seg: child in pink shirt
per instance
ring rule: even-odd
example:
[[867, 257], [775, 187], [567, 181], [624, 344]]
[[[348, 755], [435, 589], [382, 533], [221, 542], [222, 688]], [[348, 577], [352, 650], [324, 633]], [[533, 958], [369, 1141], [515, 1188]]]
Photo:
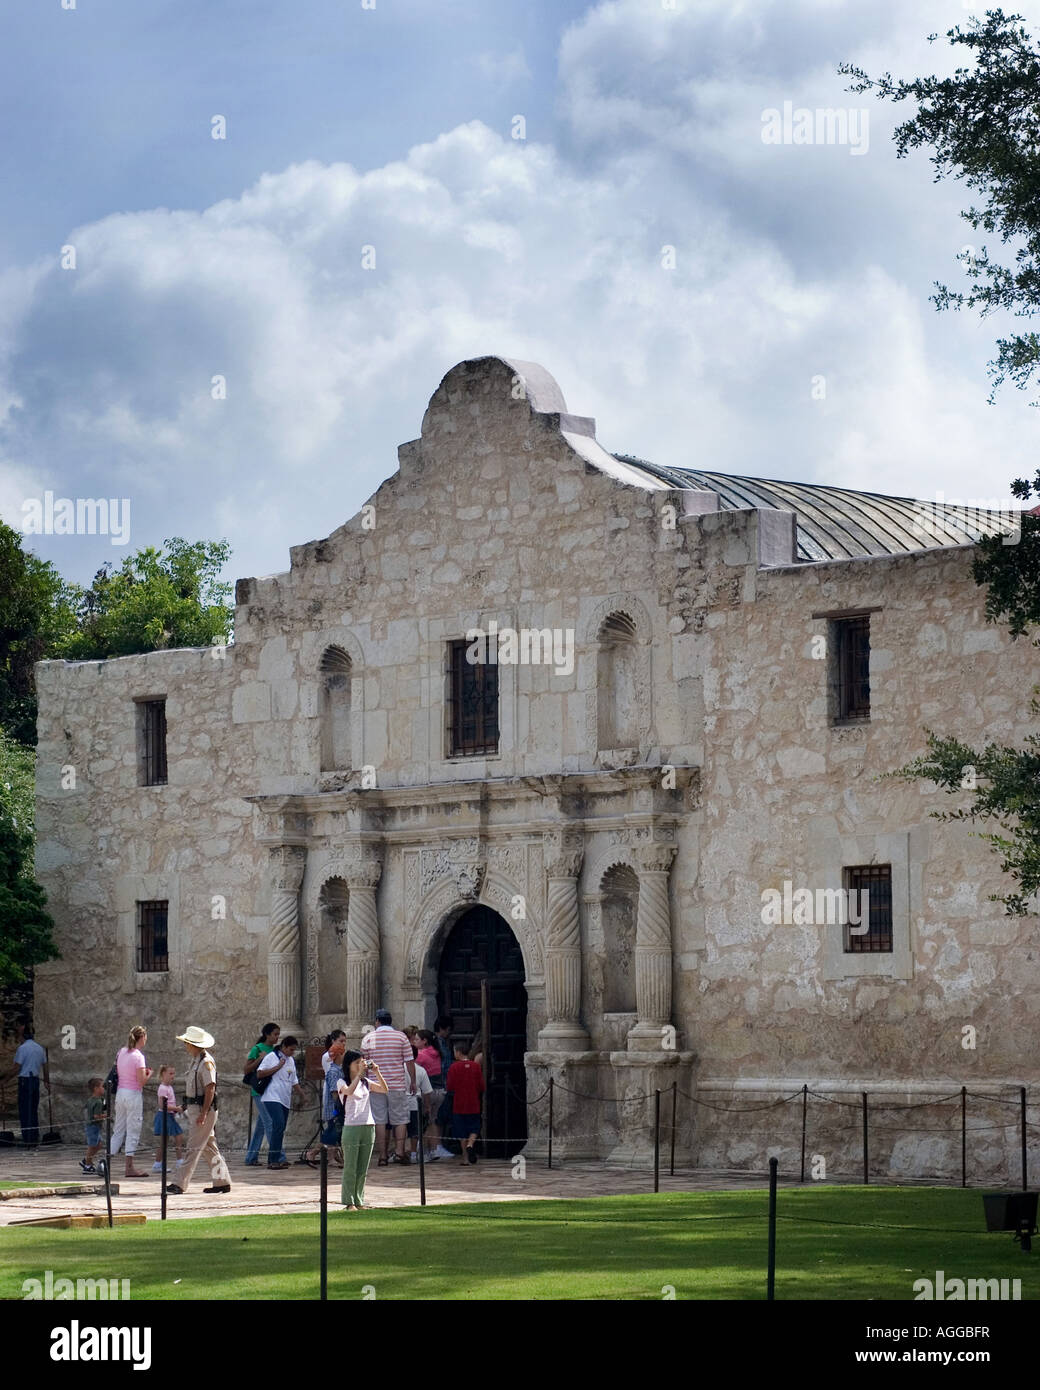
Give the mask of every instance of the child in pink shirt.
[[[156, 1161], [153, 1167], [153, 1172], [161, 1172], [163, 1120], [162, 1103], [164, 1098], [168, 1101], [167, 1117], [167, 1133], [173, 1140], [178, 1161], [183, 1154], [184, 1142], [183, 1132], [174, 1116], [183, 1112], [177, 1103], [173, 1083], [175, 1079], [175, 1068], [171, 1065], [162, 1065], [159, 1070], [159, 1084], [157, 1090], [157, 1108], [153, 1128], [153, 1132], [157, 1139], [156, 1154]], [[168, 1150], [168, 1165], [170, 1160]]]

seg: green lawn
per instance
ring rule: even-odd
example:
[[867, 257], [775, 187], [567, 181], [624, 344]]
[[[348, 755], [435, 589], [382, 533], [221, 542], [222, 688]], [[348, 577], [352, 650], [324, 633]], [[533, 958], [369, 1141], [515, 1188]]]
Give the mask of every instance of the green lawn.
[[[338, 1206], [330, 1208], [329, 1297], [358, 1300], [369, 1285], [378, 1299], [662, 1299], [665, 1286], [674, 1286], [676, 1299], [753, 1299], [765, 1297], [766, 1192], [758, 1191], [469, 1204], [345, 1214]], [[912, 1300], [914, 1280], [943, 1270], [949, 1278], [1022, 1278], [1022, 1300], [1040, 1298], [1040, 1251], [1024, 1256], [1010, 1236], [985, 1233], [981, 1195], [973, 1190], [854, 1188], [781, 1189], [779, 1196], [777, 1298]], [[0, 1230], [0, 1298], [21, 1297], [21, 1281], [50, 1269], [57, 1278], [130, 1278], [132, 1299], [316, 1298], [318, 1290], [318, 1215], [293, 1215], [178, 1220], [113, 1230]]]

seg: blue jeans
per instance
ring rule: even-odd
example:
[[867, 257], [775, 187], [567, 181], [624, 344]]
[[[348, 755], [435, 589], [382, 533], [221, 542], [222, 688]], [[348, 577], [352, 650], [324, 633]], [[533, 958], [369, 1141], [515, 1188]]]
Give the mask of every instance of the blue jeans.
[[282, 1145], [285, 1130], [290, 1112], [288, 1107], [276, 1102], [260, 1101], [268, 1117], [268, 1144], [269, 1148], [268, 1165], [287, 1162]]
[[255, 1164], [258, 1159], [263, 1141], [267, 1139], [269, 1154], [271, 1150], [271, 1139], [270, 1122], [264, 1103], [261, 1098], [253, 1095], [253, 1105], [256, 1116], [255, 1126], [246, 1152], [245, 1159], [246, 1164]]

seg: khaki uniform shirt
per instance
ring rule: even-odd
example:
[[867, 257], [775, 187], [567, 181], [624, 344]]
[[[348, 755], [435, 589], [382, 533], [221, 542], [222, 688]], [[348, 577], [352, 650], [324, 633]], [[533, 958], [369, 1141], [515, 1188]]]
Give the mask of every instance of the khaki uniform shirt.
[[201, 1107], [205, 1102], [205, 1089], [208, 1084], [216, 1084], [217, 1078], [215, 1062], [210, 1053], [206, 1052], [193, 1058], [189, 1065], [186, 1077], [186, 1095], [188, 1105], [197, 1104]]

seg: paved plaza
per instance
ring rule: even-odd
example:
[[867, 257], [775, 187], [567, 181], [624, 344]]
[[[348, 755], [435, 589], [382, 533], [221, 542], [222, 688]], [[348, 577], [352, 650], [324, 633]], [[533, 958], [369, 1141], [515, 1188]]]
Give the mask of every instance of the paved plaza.
[[[653, 1173], [591, 1163], [567, 1164], [548, 1170], [544, 1160], [526, 1162], [522, 1177], [515, 1175], [514, 1161], [482, 1160], [474, 1167], [443, 1159], [426, 1166], [427, 1204], [506, 1201], [645, 1193], [653, 1190]], [[199, 1177], [187, 1195], [168, 1197], [167, 1218], [207, 1215], [278, 1213], [318, 1210], [320, 1173], [314, 1168], [294, 1163], [288, 1170], [272, 1172], [265, 1167], [245, 1168], [239, 1155], [229, 1157], [233, 1186], [229, 1195], [206, 1195]], [[100, 1182], [93, 1178], [84, 1179], [78, 1165], [82, 1149], [55, 1145], [32, 1152], [16, 1149], [0, 1150], [0, 1182], [26, 1181], [35, 1183]], [[0, 1200], [0, 1225], [47, 1215], [105, 1212], [104, 1190], [94, 1194]], [[411, 1207], [420, 1203], [419, 1166], [379, 1168], [372, 1163], [366, 1193], [375, 1207]], [[764, 1186], [765, 1179], [758, 1174], [683, 1170], [670, 1177], [666, 1164], [660, 1178], [661, 1191], [732, 1190]], [[113, 1200], [113, 1211], [142, 1212], [150, 1218], [160, 1216], [160, 1178], [124, 1179], [121, 1156], [114, 1165], [113, 1180], [120, 1190]], [[329, 1207], [338, 1208], [339, 1168], [329, 1162]]]

